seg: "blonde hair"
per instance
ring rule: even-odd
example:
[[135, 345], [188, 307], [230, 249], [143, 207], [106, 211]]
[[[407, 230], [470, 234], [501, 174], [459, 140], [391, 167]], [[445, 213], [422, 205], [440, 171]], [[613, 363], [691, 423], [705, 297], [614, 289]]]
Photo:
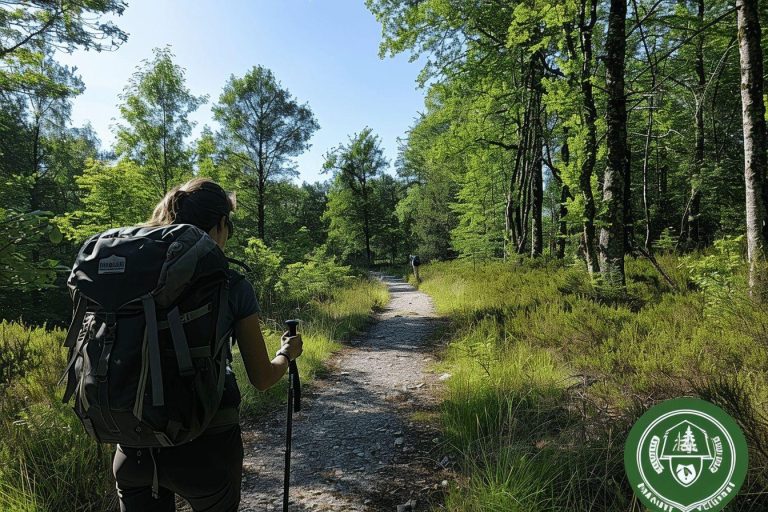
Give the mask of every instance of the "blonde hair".
[[193, 178], [185, 183], [177, 186], [170, 190], [156, 206], [150, 218], [144, 225], [149, 226], [160, 226], [180, 223], [193, 224], [207, 232], [218, 224], [222, 216], [228, 217], [236, 208], [236, 194], [226, 192], [219, 184], [208, 178]]

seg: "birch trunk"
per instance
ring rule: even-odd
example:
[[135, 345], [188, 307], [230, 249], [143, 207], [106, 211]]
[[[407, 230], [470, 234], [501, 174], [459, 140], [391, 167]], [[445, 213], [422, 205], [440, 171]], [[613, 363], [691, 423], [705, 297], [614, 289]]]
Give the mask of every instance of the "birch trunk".
[[765, 295], [766, 283], [765, 260], [766, 226], [765, 197], [765, 171], [767, 162], [766, 151], [766, 136], [765, 109], [763, 99], [763, 60], [757, 0], [736, 0], [741, 77], [742, 117], [744, 141], [744, 163], [746, 198], [746, 222], [750, 293], [755, 298], [762, 300]]

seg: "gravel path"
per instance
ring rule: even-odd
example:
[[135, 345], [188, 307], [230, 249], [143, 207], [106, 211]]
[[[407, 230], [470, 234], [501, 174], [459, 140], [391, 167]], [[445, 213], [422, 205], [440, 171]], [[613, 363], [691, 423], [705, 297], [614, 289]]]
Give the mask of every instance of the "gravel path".
[[[331, 362], [332, 372], [303, 397], [302, 411], [294, 416], [291, 473], [291, 511], [330, 510], [359, 511], [397, 510], [397, 505], [410, 503], [399, 510], [425, 510], [427, 501], [437, 496], [441, 478], [438, 461], [442, 458], [434, 431], [422, 422], [409, 419], [412, 412], [433, 410], [436, 404], [435, 389], [440, 385], [439, 378], [425, 369], [431, 358], [428, 341], [436, 325], [436, 315], [430, 298], [399, 279], [378, 275], [389, 287], [391, 301], [366, 334], [350, 342]], [[266, 418], [253, 430], [244, 431], [245, 453], [241, 511], [281, 510], [282, 505], [285, 417], [284, 410]]]

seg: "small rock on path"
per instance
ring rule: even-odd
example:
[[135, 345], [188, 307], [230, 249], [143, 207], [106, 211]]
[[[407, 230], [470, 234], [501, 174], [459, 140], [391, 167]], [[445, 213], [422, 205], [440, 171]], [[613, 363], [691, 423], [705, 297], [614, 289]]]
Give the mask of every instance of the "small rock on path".
[[[399, 279], [378, 274], [389, 288], [391, 300], [367, 334], [351, 341], [333, 360], [333, 370], [328, 377], [319, 381], [303, 399], [301, 412], [294, 415], [290, 494], [292, 511], [326, 511], [330, 510], [361, 511], [395, 510], [395, 504], [411, 502], [417, 506], [420, 495], [443, 477], [434, 474], [436, 461], [442, 456], [431, 441], [435, 432], [424, 433], [426, 427], [410, 420], [409, 413], [434, 408], [436, 401], [433, 390], [442, 383], [425, 369], [429, 338], [435, 327], [437, 317], [430, 298]], [[244, 430], [245, 453], [241, 511], [282, 510], [285, 416], [284, 409], [260, 420], [253, 430]]]

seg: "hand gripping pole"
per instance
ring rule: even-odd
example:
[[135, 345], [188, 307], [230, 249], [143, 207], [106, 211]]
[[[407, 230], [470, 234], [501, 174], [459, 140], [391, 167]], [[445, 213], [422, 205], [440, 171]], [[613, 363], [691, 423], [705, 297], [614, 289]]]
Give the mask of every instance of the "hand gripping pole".
[[[295, 361], [289, 361], [289, 368], [288, 399], [287, 411], [286, 432], [286, 442], [285, 461], [284, 482], [283, 511], [288, 512], [289, 497], [290, 475], [291, 444], [292, 436], [292, 413], [301, 411], [301, 387], [299, 374], [297, 365]], [[297, 333], [298, 320], [288, 320], [284, 323], [288, 326], [289, 336], [295, 336]]]

